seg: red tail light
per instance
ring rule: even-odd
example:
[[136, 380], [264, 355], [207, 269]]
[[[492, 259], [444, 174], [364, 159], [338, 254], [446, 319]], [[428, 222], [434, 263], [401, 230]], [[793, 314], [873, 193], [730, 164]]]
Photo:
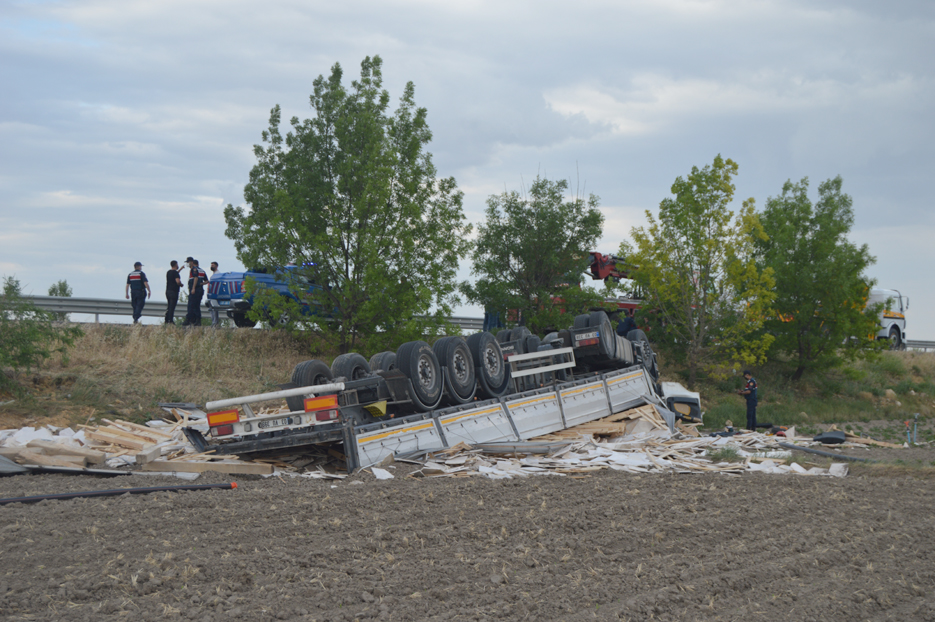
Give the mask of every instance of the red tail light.
[[228, 424], [224, 425], [218, 426], [211, 428], [211, 434], [216, 437], [221, 436], [233, 434], [233, 425]]
[[317, 421], [329, 421], [338, 419], [339, 413], [338, 409], [330, 409], [328, 410], [320, 410], [315, 413], [315, 417]]

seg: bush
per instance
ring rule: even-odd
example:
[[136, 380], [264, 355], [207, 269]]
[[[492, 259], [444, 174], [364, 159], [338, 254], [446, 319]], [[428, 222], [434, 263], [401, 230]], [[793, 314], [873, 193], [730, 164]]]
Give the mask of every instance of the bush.
[[[67, 350], [82, 333], [78, 326], [63, 326], [56, 323], [56, 314], [38, 308], [22, 297], [20, 282], [12, 277], [4, 277], [3, 293], [0, 297], [0, 390], [21, 396], [25, 392], [16, 380], [16, 373], [23, 371], [29, 371], [40, 366], [55, 353], [67, 354]], [[12, 374], [5, 373], [11, 369]]]

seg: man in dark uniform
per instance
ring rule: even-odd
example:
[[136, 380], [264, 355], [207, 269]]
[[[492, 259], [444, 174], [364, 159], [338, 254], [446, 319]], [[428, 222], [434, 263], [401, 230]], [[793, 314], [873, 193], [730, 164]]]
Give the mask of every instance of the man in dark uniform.
[[142, 265], [141, 262], [135, 262], [133, 271], [128, 275], [125, 290], [126, 298], [131, 300], [133, 311], [132, 315], [134, 324], [138, 324], [142, 313], [147, 295], [151, 296], [151, 290], [146, 275], [141, 270]]
[[206, 273], [198, 266], [198, 261], [189, 256], [186, 261], [189, 267], [187, 313], [184, 325], [201, 326], [201, 304], [204, 293], [204, 285], [207, 281]]
[[624, 319], [618, 322], [616, 333], [623, 337], [627, 337], [629, 332], [637, 328], [633, 315], [634, 311], [632, 309], [624, 310]]
[[755, 431], [756, 427], [757, 389], [757, 383], [748, 369], [743, 372], [746, 383], [744, 388], [737, 393], [745, 397], [747, 406], [747, 430]]
[[165, 320], [165, 324], [174, 324], [174, 316], [179, 297], [181, 285], [179, 269], [178, 263], [173, 259], [170, 263], [170, 269], [167, 273], [166, 277], [167, 281], [166, 286], [166, 296], [168, 305]]

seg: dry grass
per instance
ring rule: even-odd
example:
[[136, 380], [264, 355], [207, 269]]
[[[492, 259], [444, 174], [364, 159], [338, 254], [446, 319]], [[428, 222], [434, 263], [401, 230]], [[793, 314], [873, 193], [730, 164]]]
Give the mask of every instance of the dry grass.
[[183, 329], [171, 326], [147, 326], [102, 325], [89, 327], [71, 350], [68, 362], [57, 359], [31, 378], [33, 399], [5, 407], [0, 417], [0, 425], [11, 428], [18, 420], [47, 418], [61, 424], [74, 422], [92, 415], [116, 415], [144, 420], [159, 412], [157, 402], [191, 402], [203, 404], [207, 401], [272, 390], [280, 383], [287, 382], [296, 363], [311, 358], [318, 358], [330, 363], [336, 353], [317, 348], [313, 342], [297, 340], [282, 332], [254, 330], [216, 330], [204, 327]]

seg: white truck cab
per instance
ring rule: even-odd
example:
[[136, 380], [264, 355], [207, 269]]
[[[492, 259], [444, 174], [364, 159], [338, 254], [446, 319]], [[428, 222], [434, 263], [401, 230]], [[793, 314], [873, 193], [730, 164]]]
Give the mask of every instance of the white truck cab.
[[898, 290], [873, 288], [870, 292], [867, 304], [872, 305], [883, 302], [884, 308], [879, 317], [880, 327], [875, 336], [878, 339], [890, 339], [892, 349], [904, 349], [906, 340], [906, 319], [905, 314], [909, 306], [909, 299], [901, 294]]

